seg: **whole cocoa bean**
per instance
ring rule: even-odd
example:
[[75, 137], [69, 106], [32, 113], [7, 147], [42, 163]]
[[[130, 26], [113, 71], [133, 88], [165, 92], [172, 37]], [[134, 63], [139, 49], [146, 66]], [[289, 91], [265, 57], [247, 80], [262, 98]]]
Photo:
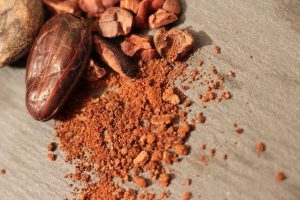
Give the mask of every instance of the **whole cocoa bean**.
[[15, 61], [27, 54], [30, 48], [44, 21], [44, 11], [42, 3], [38, 0], [0, 0], [0, 68]]
[[89, 60], [91, 47], [91, 34], [84, 19], [71, 14], [64, 13], [54, 16], [43, 26], [32, 48], [27, 62], [26, 81], [26, 101], [27, 109], [34, 118], [41, 121], [46, 121], [54, 117], [59, 111], [64, 104], [83, 73], [86, 69]]

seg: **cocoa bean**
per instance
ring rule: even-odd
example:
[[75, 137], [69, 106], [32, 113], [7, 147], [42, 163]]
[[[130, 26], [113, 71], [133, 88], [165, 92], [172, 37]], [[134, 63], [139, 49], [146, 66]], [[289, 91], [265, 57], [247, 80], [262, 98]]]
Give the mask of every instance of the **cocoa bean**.
[[100, 15], [99, 22], [99, 33], [104, 37], [112, 38], [118, 36], [124, 35], [128, 35], [130, 33], [133, 23], [133, 16], [130, 12], [125, 9], [116, 7], [112, 7], [107, 9]]
[[35, 41], [30, 53], [27, 64], [26, 79], [26, 106], [31, 115], [36, 119], [42, 121], [46, 121], [52, 118], [57, 114], [68, 98], [87, 66], [89, 60], [91, 47], [91, 36], [84, 19], [71, 14], [64, 13], [54, 16], [44, 25]]
[[17, 60], [27, 54], [44, 21], [44, 11], [42, 3], [38, 0], [0, 0], [0, 68]]

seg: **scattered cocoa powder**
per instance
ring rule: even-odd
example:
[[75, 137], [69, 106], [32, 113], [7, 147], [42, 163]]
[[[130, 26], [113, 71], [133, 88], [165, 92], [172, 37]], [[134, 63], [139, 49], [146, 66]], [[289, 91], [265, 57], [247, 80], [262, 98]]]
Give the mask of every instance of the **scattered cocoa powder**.
[[4, 169], [0, 169], [0, 174], [6, 174], [6, 170]]
[[244, 131], [244, 129], [242, 128], [237, 128], [236, 131], [238, 134], [242, 134]]
[[221, 48], [219, 46], [215, 46], [214, 48], [214, 52], [217, 54], [221, 54]]
[[275, 173], [274, 177], [276, 181], [284, 181], [282, 180], [286, 179], [286, 177], [284, 173], [279, 171]]
[[171, 177], [169, 174], [163, 174], [160, 176], [159, 183], [162, 187], [163, 186], [167, 187], [170, 183]]
[[48, 151], [55, 151], [57, 147], [57, 143], [53, 142], [52, 142], [48, 145], [47, 149], [48, 147]]
[[264, 143], [260, 142], [261, 143], [257, 143], [256, 148], [257, 152], [257, 156], [260, 157], [262, 153], [263, 152], [264, 152], [266, 148]]
[[55, 154], [49, 153], [48, 156], [49, 160], [55, 161], [57, 157]]
[[191, 185], [192, 181], [191, 179], [185, 179], [183, 183], [185, 185]]
[[145, 188], [147, 187], [147, 180], [139, 176], [135, 176], [134, 178], [134, 182], [140, 187]]
[[192, 196], [191, 192], [186, 191], [186, 193], [185, 191], [182, 195], [182, 200], [190, 200]]

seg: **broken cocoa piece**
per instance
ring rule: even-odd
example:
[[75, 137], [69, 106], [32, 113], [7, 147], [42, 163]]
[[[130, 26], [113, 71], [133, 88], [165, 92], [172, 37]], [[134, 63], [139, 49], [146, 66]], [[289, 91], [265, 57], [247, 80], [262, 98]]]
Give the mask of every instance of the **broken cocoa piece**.
[[167, 59], [172, 61], [179, 60], [183, 58], [192, 50], [194, 42], [194, 39], [191, 33], [186, 30], [182, 30], [180, 29], [174, 28], [168, 31], [164, 28], [160, 28], [162, 29], [157, 30], [154, 36], [154, 43], [158, 52], [162, 57], [167, 58]]
[[114, 6], [120, 2], [120, 0], [102, 0], [102, 3], [106, 9], [107, 8]]
[[162, 9], [163, 9], [169, 12], [170, 13], [174, 13], [172, 14], [179, 15], [181, 12], [181, 6], [178, 0], [165, 0], [164, 5], [163, 3]]
[[152, 40], [151, 36], [145, 35], [138, 35], [132, 34], [124, 40], [121, 44], [121, 47], [124, 53], [129, 56], [132, 57], [139, 51], [145, 49], [150, 49], [152, 48], [151, 44]]
[[168, 12], [162, 9], [158, 9], [156, 12], [149, 17], [149, 26], [151, 29], [155, 29], [159, 28], [163, 26], [165, 26], [174, 22], [178, 20], [178, 18], [175, 14], [171, 13]]
[[137, 13], [139, 6], [140, 0], [121, 0], [120, 3], [120, 7], [123, 8], [124, 8], [133, 12], [133, 13]]
[[139, 4], [139, 6], [135, 17], [134, 18], [134, 25], [136, 28], [143, 29], [147, 29], [148, 27], [148, 18], [150, 14], [150, 12], [151, 0], [142, 0]]
[[107, 9], [100, 15], [99, 22], [99, 33], [104, 37], [112, 38], [123, 35], [127, 35], [130, 33], [133, 23], [133, 16], [130, 12], [125, 9], [116, 7], [112, 7]]
[[158, 58], [158, 54], [156, 50], [152, 46], [152, 37], [147, 35], [136, 35], [132, 34], [124, 40], [121, 44], [122, 51], [128, 56], [138, 58], [144, 61], [150, 60], [153, 59]]
[[95, 61], [92, 59], [90, 59], [90, 62], [86, 72], [84, 76], [85, 79], [89, 81], [96, 81], [105, 76], [106, 74], [106, 70], [102, 67]]
[[142, 50], [140, 54], [140, 59], [144, 61], [147, 61], [159, 58], [159, 55], [156, 49], [145, 49], [147, 50]]
[[116, 45], [100, 36], [94, 36], [93, 38], [94, 46], [102, 61], [114, 70], [123, 76], [134, 77], [136, 76], [138, 72], [138, 68], [136, 64], [132, 62], [132, 60], [122, 52], [120, 48]]
[[73, 14], [80, 15], [81, 11], [79, 7], [78, 2], [77, 0], [64, 0], [60, 1], [56, 0], [42, 0], [45, 5], [46, 5], [50, 12], [54, 15], [64, 13], [69, 13]]
[[103, 5], [101, 0], [79, 0], [79, 5], [80, 9], [87, 13], [87, 15], [89, 18], [94, 17], [99, 17], [101, 13], [105, 10], [105, 7]]
[[162, 8], [163, 4], [164, 4], [165, 0], [153, 0], [151, 4], [151, 8], [154, 10], [158, 10], [158, 9]]

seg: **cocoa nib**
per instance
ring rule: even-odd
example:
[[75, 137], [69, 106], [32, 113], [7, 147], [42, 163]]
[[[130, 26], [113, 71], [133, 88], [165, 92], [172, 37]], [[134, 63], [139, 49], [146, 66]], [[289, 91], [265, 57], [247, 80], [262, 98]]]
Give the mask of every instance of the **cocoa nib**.
[[133, 16], [130, 12], [122, 8], [112, 7], [107, 9], [100, 15], [99, 22], [99, 33], [104, 37], [113, 38], [117, 36], [126, 35], [130, 33], [133, 23]]
[[149, 17], [149, 27], [153, 29], [159, 28], [166, 25], [170, 24], [178, 20], [178, 18], [175, 14], [168, 12], [167, 11], [163, 9], [159, 9], [153, 14]]
[[121, 0], [120, 3], [120, 7], [123, 8], [124, 8], [133, 12], [133, 13], [137, 13], [139, 6], [140, 0]]
[[154, 41], [156, 48], [158, 52], [161, 56], [166, 58], [169, 60], [173, 61], [181, 59], [186, 56], [189, 51], [193, 48], [194, 40], [193, 36], [187, 30], [183, 30], [175, 28], [172, 29], [168, 31], [164, 28], [160, 28], [162, 29], [157, 30], [154, 36]]
[[114, 70], [119, 73], [123, 76], [134, 77], [137, 75], [138, 69], [137, 64], [133, 63], [131, 59], [123, 53], [119, 47], [113, 43], [107, 40], [100, 36], [94, 36], [93, 40], [95, 48], [100, 57], [103, 62], [109, 66]]
[[94, 17], [99, 17], [100, 15], [105, 9], [104, 5], [103, 5], [101, 0], [79, 0], [79, 5], [80, 9], [87, 13], [87, 15], [89, 18]]
[[45, 5], [46, 5], [49, 10], [53, 15], [58, 14], [65, 13], [69, 13], [73, 14], [80, 15], [81, 12], [79, 7], [78, 2], [77, 0], [64, 0], [60, 1], [54, 0], [42, 0]]
[[85, 79], [89, 81], [96, 81], [105, 76], [106, 74], [106, 72], [104, 68], [100, 66], [97, 62], [92, 59], [90, 59], [90, 62], [88, 67], [84, 76]]
[[153, 0], [151, 4], [151, 8], [154, 10], [157, 10], [162, 7], [165, 1], [166, 0]]
[[120, 0], [102, 0], [102, 5], [103, 3], [104, 7], [108, 8], [114, 6], [120, 2]]
[[128, 56], [133, 57], [141, 58], [143, 60], [149, 60], [153, 59], [158, 58], [158, 54], [156, 50], [152, 47], [153, 41], [152, 37], [147, 35], [138, 35], [132, 34], [124, 40], [121, 44], [122, 51]]
[[148, 28], [148, 18], [150, 14], [151, 8], [151, 0], [142, 0], [139, 4], [139, 5], [136, 16], [134, 18], [134, 25], [135, 27], [140, 29], [144, 29]]

